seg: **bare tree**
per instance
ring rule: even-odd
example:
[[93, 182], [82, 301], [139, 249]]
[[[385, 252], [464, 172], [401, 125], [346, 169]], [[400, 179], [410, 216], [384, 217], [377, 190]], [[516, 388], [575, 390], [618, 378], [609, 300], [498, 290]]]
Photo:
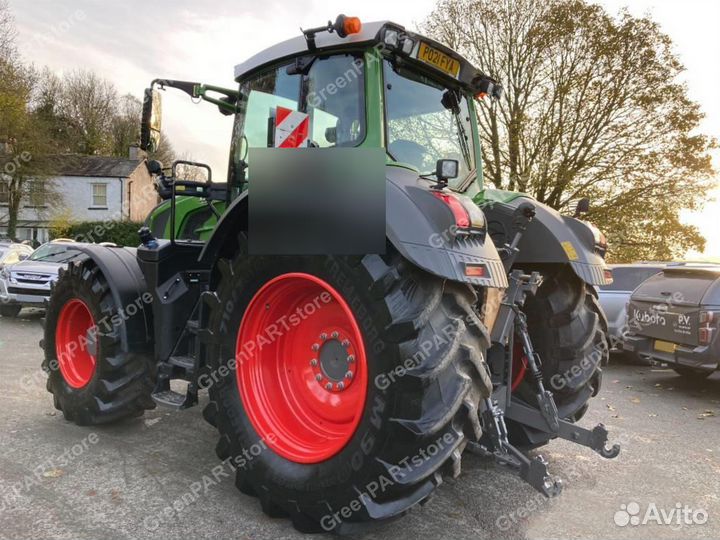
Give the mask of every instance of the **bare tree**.
[[0, 61], [6, 61], [12, 58], [16, 55], [16, 47], [15, 42], [17, 35], [13, 17], [6, 0], [0, 0]]
[[63, 91], [59, 109], [62, 116], [66, 118], [76, 131], [80, 141], [80, 151], [85, 154], [101, 154], [110, 150], [110, 131], [117, 101], [117, 92], [113, 84], [103, 79], [93, 72], [86, 70], [75, 70], [66, 75], [63, 80]]
[[466, 55], [485, 72], [500, 79], [506, 91], [500, 103], [485, 100], [479, 108], [486, 183], [496, 188], [524, 191], [556, 209], [565, 209], [571, 200], [588, 195], [595, 203], [590, 218], [609, 233], [612, 260], [681, 257], [688, 248], [702, 249], [704, 240], [696, 228], [679, 223], [680, 208], [698, 209], [703, 203], [714, 173], [708, 152], [716, 142], [696, 132], [703, 113], [677, 78], [683, 67], [673, 52], [671, 39], [649, 18], [635, 18], [624, 11], [612, 18], [602, 7], [582, 0], [440, 0], [423, 29]]
[[138, 142], [139, 138], [139, 127], [142, 109], [142, 102], [137, 98], [129, 93], [120, 97], [115, 108], [115, 113], [111, 120], [110, 126], [111, 154], [120, 157], [127, 157], [129, 148]]

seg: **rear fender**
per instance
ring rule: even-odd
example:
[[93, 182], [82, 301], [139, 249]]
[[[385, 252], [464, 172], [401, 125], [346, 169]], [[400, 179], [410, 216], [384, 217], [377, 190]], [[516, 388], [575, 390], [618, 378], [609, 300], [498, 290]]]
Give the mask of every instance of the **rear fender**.
[[596, 246], [593, 231], [585, 222], [569, 217], [563, 216], [555, 210], [528, 197], [519, 197], [507, 202], [489, 202], [481, 206], [488, 219], [491, 235], [498, 244], [510, 242], [514, 233], [512, 226], [512, 214], [521, 203], [529, 201], [535, 205], [536, 216], [524, 234], [518, 246], [519, 252], [515, 265], [526, 266], [553, 264], [569, 264], [580, 279], [591, 285], [601, 285], [612, 283], [612, 279], [606, 279], [606, 270], [609, 270], [604, 260], [600, 246]]
[[[428, 272], [450, 280], [469, 283], [477, 286], [501, 288], [507, 287], [507, 277], [496, 249], [488, 235], [484, 234], [463, 237], [454, 233], [454, 219], [451, 211], [431, 194], [424, 183], [420, 183], [416, 173], [404, 168], [389, 166], [387, 170], [386, 199], [386, 235], [389, 242], [410, 262]], [[201, 262], [212, 264], [218, 257], [231, 257], [238, 230], [248, 230], [248, 195], [246, 190], [235, 200], [221, 218], [212, 236], [205, 246], [200, 257]], [[465, 263], [482, 264], [487, 269], [484, 277], [465, 276]]]

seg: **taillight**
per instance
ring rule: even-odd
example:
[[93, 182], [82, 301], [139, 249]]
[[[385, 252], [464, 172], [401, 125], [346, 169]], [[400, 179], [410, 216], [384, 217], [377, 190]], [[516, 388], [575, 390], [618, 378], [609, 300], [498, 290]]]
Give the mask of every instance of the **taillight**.
[[456, 226], [460, 229], [464, 229], [485, 230], [485, 217], [482, 211], [471, 199], [464, 197], [459, 197], [453, 194], [436, 190], [432, 190], [432, 194], [447, 205], [451, 211], [455, 219]]
[[461, 229], [469, 229], [471, 225], [470, 217], [469, 213], [457, 198], [453, 195], [438, 191], [431, 191], [432, 194], [447, 205], [451, 211], [454, 217], [456, 226]]
[[704, 327], [699, 329], [699, 343], [703, 345], [708, 345], [711, 343], [714, 329]]
[[698, 332], [698, 340], [701, 345], [708, 345], [712, 342], [713, 336], [715, 330], [712, 326], [713, 322], [717, 319], [718, 314], [712, 311], [701, 311], [699, 314], [699, 318], [700, 326]]
[[486, 277], [486, 268], [484, 264], [465, 263], [464, 268], [465, 266], [465, 275], [468, 277]]

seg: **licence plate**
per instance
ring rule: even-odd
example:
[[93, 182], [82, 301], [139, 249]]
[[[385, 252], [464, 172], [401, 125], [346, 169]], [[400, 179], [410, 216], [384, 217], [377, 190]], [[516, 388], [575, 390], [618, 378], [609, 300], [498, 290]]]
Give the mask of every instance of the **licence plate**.
[[420, 44], [417, 58], [422, 61], [456, 78], [458, 76], [460, 69], [460, 62], [454, 59], [440, 51], [430, 46], [423, 42], [420, 43]]
[[655, 340], [654, 349], [660, 351], [670, 353], [674, 353], [677, 347], [675, 343], [659, 340]]

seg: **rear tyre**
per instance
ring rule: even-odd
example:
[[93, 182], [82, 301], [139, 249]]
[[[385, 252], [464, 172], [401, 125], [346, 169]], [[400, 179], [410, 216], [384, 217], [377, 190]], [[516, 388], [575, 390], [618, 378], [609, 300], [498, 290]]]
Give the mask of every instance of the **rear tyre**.
[[[553, 393], [560, 417], [575, 422], [585, 414], [590, 398], [595, 396], [600, 389], [602, 372], [601, 366], [609, 361], [609, 349], [607, 339], [607, 324], [593, 289], [586, 284], [568, 267], [564, 267], [546, 275], [535, 296], [528, 297], [524, 309], [527, 316], [531, 340], [542, 361], [543, 380], [545, 387]], [[508, 426], [511, 443], [524, 448], [533, 448], [546, 444], [552, 437], [545, 433], [509, 421]], [[515, 389], [515, 394], [530, 405], [536, 405], [535, 386], [528, 371], [522, 383]]]
[[114, 300], [106, 279], [95, 263], [88, 257], [72, 263], [61, 274], [53, 289], [47, 309], [43, 345], [45, 357], [42, 367], [48, 373], [47, 390], [53, 394], [55, 407], [63, 413], [65, 419], [80, 425], [96, 425], [142, 415], [144, 411], [156, 407], [150, 396], [153, 385], [151, 355], [129, 351], [121, 339], [124, 321]]
[[678, 374], [683, 377], [692, 380], [701, 380], [705, 379], [711, 375], [715, 370], [704, 370], [686, 367], [684, 366], [674, 366], [672, 369]]
[[11, 318], [14, 318], [18, 316], [23, 306], [15, 304], [10, 305], [0, 305], [0, 316]]
[[[446, 474], [460, 474], [461, 454], [468, 440], [480, 438], [480, 425], [477, 412], [479, 401], [492, 390], [485, 361], [488, 336], [472, 306], [478, 300], [470, 287], [436, 278], [411, 266], [397, 254], [385, 256], [369, 255], [359, 258], [333, 257], [241, 257], [221, 261], [218, 291], [210, 297], [210, 338], [216, 345], [211, 360], [210, 400], [204, 416], [218, 428], [220, 436], [216, 452], [236, 467], [236, 486], [244, 493], [257, 496], [265, 513], [272, 517], [287, 516], [300, 532], [350, 531], [367, 524], [401, 516], [414, 506], [427, 500]], [[312, 298], [331, 298], [310, 313]], [[352, 369], [351, 379], [341, 376]], [[279, 322], [285, 316], [288, 329]]]

